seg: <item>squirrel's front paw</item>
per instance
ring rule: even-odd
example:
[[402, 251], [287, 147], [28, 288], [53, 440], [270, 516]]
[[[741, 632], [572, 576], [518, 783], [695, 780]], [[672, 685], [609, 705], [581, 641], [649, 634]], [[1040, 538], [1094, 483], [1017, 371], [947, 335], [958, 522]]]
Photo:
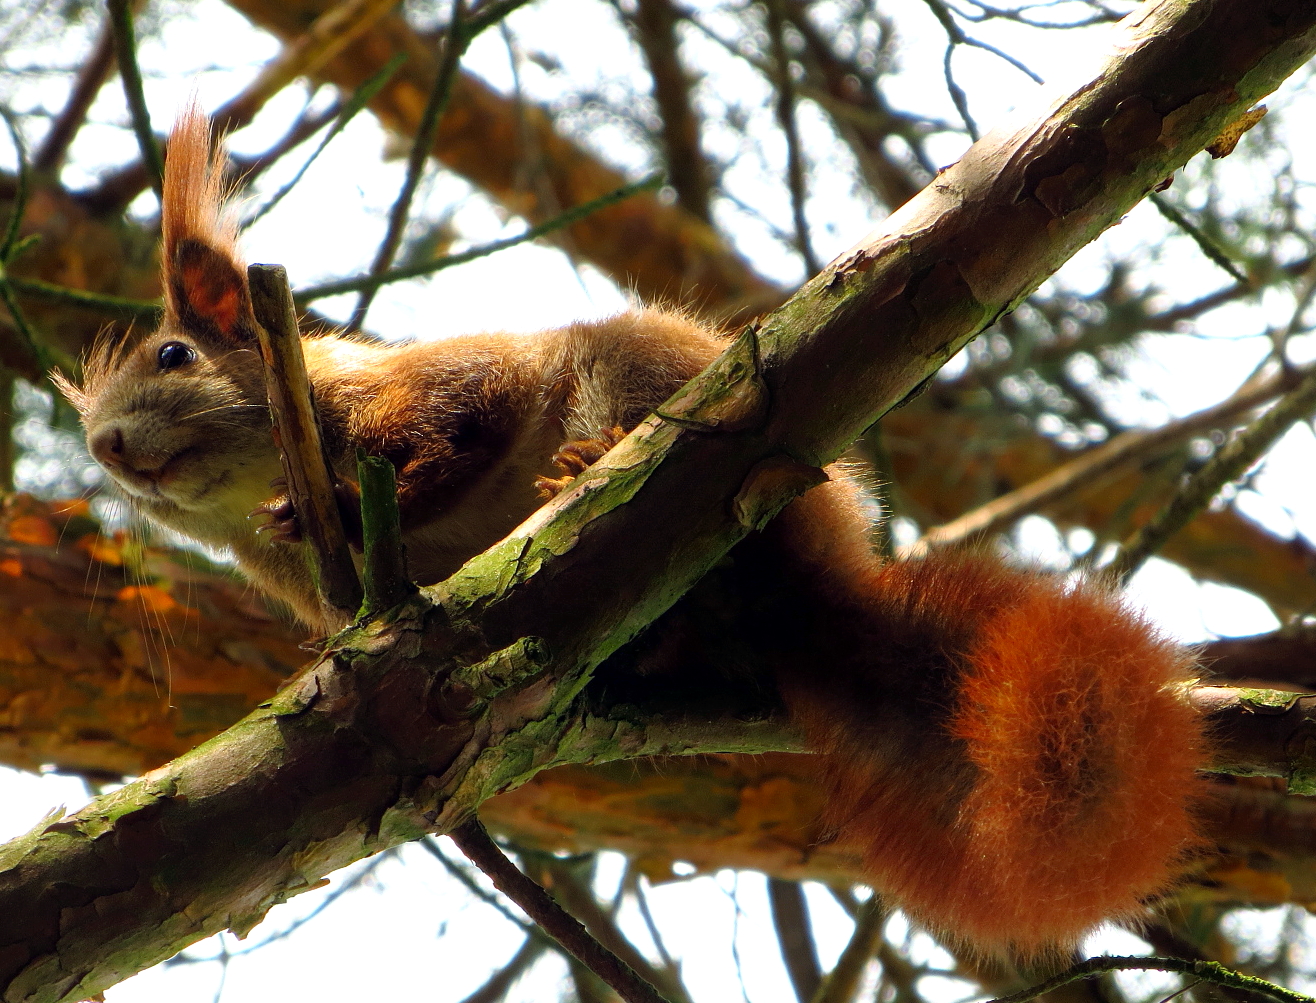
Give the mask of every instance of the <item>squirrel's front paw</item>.
[[286, 492], [286, 479], [281, 477], [273, 480], [269, 486], [280, 492], [256, 507], [250, 512], [248, 518], [266, 517], [267, 521], [256, 527], [257, 534], [269, 533], [272, 542], [299, 543], [304, 539], [290, 495]]
[[568, 441], [552, 458], [552, 462], [564, 475], [556, 478], [542, 477], [536, 478], [534, 485], [543, 499], [551, 499], [587, 468], [599, 460], [625, 436], [625, 432], [619, 425], [601, 430], [598, 437]]
[[[269, 533], [271, 541], [296, 544], [302, 542], [304, 538], [295, 507], [286, 489], [286, 478], [281, 477], [273, 480], [270, 486], [280, 493], [253, 509], [248, 518], [266, 517], [267, 521], [257, 527], [256, 532], [260, 534]], [[334, 482], [334, 495], [348, 542], [357, 552], [363, 549], [359, 491], [354, 484], [343, 482]]]

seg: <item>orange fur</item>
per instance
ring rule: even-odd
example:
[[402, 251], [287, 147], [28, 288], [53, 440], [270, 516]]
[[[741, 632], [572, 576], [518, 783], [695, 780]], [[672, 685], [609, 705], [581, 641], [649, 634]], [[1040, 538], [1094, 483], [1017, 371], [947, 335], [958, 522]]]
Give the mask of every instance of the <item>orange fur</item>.
[[166, 151], [166, 166], [162, 196], [162, 240], [166, 271], [181, 242], [189, 238], [206, 244], [236, 261], [236, 220], [226, 211], [223, 169], [226, 155], [221, 143], [211, 144], [211, 123], [194, 99], [187, 103], [174, 123]]
[[[1199, 720], [1184, 698], [1183, 683], [1191, 671], [1191, 659], [1103, 589], [1087, 584], [1066, 588], [1053, 579], [1033, 575], [1022, 587], [1019, 600], [984, 623], [965, 659], [968, 665], [949, 732], [965, 744], [978, 778], [960, 811], [966, 841], [994, 850], [967, 856], [966, 879], [977, 892], [958, 909], [959, 930], [978, 942], [1039, 946], [1107, 919], [1135, 915], [1143, 899], [1165, 891], [1176, 877], [1175, 868], [1198, 843], [1186, 793], [1201, 792], [1195, 771], [1203, 754]], [[1052, 888], [1046, 911], [1037, 911], [1028, 889]]]
[[849, 556], [819, 576], [836, 606], [821, 615], [829, 672], [795, 661], [778, 666], [787, 703], [814, 743], [828, 755], [829, 823], [862, 847], [874, 883], [917, 919], [953, 941], [984, 953], [1034, 956], [1070, 947], [1104, 919], [1135, 917], [1148, 899], [1169, 890], [1200, 841], [1192, 808], [1204, 791], [1195, 771], [1205, 753], [1200, 721], [1183, 697], [1192, 659], [1101, 587], [1014, 568], [986, 555], [955, 553], [884, 565], [871, 558]]

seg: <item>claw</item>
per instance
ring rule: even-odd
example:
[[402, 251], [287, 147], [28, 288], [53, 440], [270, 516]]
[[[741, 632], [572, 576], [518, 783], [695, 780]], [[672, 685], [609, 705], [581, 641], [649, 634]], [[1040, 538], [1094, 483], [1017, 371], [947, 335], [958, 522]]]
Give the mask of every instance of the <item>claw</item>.
[[299, 543], [303, 540], [295, 509], [288, 494], [279, 494], [254, 508], [249, 514], [247, 518], [268, 517], [268, 521], [256, 527], [257, 534], [269, 533], [272, 542]]
[[539, 477], [535, 479], [534, 486], [542, 499], [548, 500], [555, 496], [582, 472], [600, 459], [624, 437], [625, 432], [619, 425], [600, 431], [598, 437], [567, 442], [552, 456], [552, 463], [565, 475], [557, 478]]
[[[279, 493], [257, 506], [249, 513], [248, 518], [265, 517], [268, 521], [256, 527], [256, 534], [269, 534], [270, 541], [294, 544], [302, 542], [304, 538], [293, 502], [286, 492], [286, 478], [280, 477], [271, 481], [271, 487], [278, 489]], [[362, 536], [359, 495], [354, 485], [342, 482], [334, 482], [334, 492], [349, 544], [359, 552], [362, 548]]]
[[540, 498], [544, 500], [548, 500], [554, 497], [575, 478], [569, 476], [558, 478], [539, 477], [534, 480], [534, 485]]

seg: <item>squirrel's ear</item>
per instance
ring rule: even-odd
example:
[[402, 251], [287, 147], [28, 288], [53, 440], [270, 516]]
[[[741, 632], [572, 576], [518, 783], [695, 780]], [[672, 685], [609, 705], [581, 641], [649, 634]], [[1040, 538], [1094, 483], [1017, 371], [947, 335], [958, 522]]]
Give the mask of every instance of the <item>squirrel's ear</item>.
[[166, 268], [171, 305], [181, 327], [199, 335], [215, 337], [227, 342], [252, 340], [256, 336], [246, 277], [231, 257], [197, 239], [182, 239], [176, 246]]

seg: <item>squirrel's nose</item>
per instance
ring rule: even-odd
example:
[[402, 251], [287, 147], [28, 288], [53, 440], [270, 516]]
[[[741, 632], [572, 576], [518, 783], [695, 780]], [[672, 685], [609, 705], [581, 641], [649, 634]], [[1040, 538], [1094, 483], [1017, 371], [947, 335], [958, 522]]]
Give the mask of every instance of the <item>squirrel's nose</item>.
[[92, 456], [96, 461], [106, 466], [123, 466], [125, 445], [122, 430], [116, 426], [111, 426], [96, 433], [89, 442], [89, 449]]

